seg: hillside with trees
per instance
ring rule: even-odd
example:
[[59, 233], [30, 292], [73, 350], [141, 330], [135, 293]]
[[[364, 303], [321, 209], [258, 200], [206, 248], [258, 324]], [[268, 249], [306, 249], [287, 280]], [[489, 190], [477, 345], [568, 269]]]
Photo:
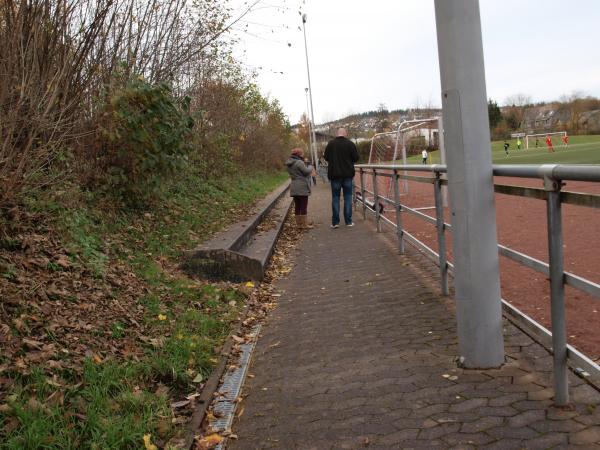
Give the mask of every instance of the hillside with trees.
[[534, 133], [541, 133], [559, 131], [566, 131], [570, 134], [600, 134], [600, 99], [576, 92], [569, 95], [564, 95], [558, 101], [533, 103], [530, 97], [522, 94], [513, 96], [507, 99], [504, 107], [499, 107], [496, 101], [490, 100], [488, 104], [488, 110], [493, 140], [509, 138], [511, 133], [517, 132]]
[[[494, 98], [488, 100], [488, 110], [492, 140], [508, 138], [513, 132], [541, 133], [555, 131], [566, 131], [570, 134], [600, 134], [600, 99], [577, 92], [563, 96], [558, 101], [533, 103], [530, 96], [519, 94], [507, 98], [501, 106]], [[422, 119], [442, 115], [441, 109], [431, 106], [389, 110], [385, 104], [380, 104], [376, 109], [354, 114], [332, 121], [316, 125], [316, 130], [333, 136], [337, 127], [345, 127], [353, 139], [369, 139], [376, 133], [394, 131], [403, 120]], [[304, 117], [295, 128], [302, 126], [307, 127], [308, 119]], [[303, 141], [308, 142], [306, 132]]]

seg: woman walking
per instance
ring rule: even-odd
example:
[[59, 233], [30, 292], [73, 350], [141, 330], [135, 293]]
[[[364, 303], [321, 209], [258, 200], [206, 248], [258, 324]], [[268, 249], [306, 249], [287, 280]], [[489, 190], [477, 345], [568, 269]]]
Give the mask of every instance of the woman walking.
[[307, 217], [308, 198], [311, 193], [311, 184], [310, 177], [313, 171], [312, 165], [304, 161], [304, 151], [300, 148], [293, 148], [290, 158], [286, 162], [287, 169], [291, 179], [290, 192], [290, 196], [294, 198], [295, 208], [295, 218], [297, 227], [302, 229], [313, 228], [308, 222]]

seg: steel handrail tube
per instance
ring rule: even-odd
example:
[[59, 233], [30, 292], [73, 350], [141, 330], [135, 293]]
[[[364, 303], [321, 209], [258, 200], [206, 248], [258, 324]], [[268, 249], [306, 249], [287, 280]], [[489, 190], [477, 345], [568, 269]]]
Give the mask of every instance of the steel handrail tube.
[[[530, 165], [513, 164], [509, 165], [493, 165], [493, 174], [496, 176], [505, 176], [509, 177], [543, 179], [545, 177], [549, 177], [556, 180], [567, 181], [583, 181], [600, 182], [600, 165], [574, 165], [562, 164], [540, 165]], [[362, 164], [355, 167], [372, 170], [402, 170], [422, 172], [447, 173], [447, 166], [442, 164], [430, 165], [424, 165], [410, 164], [406, 165], [398, 164]]]
[[423, 165], [411, 164], [407, 165], [397, 164], [360, 164], [355, 166], [356, 168], [360, 168], [372, 170], [401, 170], [425, 172], [446, 172], [447, 170], [445, 165]]
[[437, 223], [437, 219], [436, 218], [423, 213], [413, 208], [400, 204], [401, 208], [406, 212], [421, 219], [434, 225], [438, 224]]
[[[560, 406], [569, 405], [568, 362], [572, 354], [580, 362], [585, 356], [574, 350], [567, 342], [565, 308], [565, 283], [597, 297], [600, 285], [564, 271], [561, 188], [564, 180], [600, 182], [600, 165], [572, 165], [547, 164], [543, 165], [493, 165], [493, 175], [538, 179], [542, 179], [544, 183], [545, 200], [547, 204], [547, 216], [549, 259], [548, 264], [498, 244], [500, 253], [525, 266], [550, 275], [552, 335], [551, 336], [553, 357], [555, 404]], [[452, 271], [453, 265], [447, 261], [445, 237], [444, 232], [446, 228], [443, 218], [443, 206], [441, 200], [442, 174], [447, 173], [447, 167], [443, 165], [429, 165], [370, 164], [357, 166], [361, 175], [361, 191], [365, 193], [364, 180], [365, 169], [372, 171], [374, 187], [374, 198], [373, 211], [376, 217], [378, 231], [381, 231], [381, 220], [396, 227], [402, 251], [405, 239], [436, 259], [439, 265], [442, 279], [442, 292], [447, 296], [448, 288], [448, 274]], [[436, 217], [427, 216], [401, 204], [398, 184], [400, 177], [399, 170], [433, 173]], [[414, 213], [422, 219], [435, 224], [437, 230], [439, 253], [437, 253], [403, 229], [400, 219], [400, 211]], [[378, 205], [380, 197], [378, 193], [377, 178], [381, 171], [392, 171], [391, 176], [394, 182], [394, 200], [386, 199], [395, 206], [397, 215], [395, 223], [385, 217], [381, 217]], [[363, 212], [368, 208], [363, 194]]]

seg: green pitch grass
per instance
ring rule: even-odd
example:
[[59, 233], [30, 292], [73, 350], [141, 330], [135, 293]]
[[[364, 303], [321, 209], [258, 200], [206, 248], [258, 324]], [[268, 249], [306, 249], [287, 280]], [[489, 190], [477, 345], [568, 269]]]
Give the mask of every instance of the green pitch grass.
[[[494, 164], [547, 164], [551, 163], [568, 164], [600, 164], [600, 135], [582, 135], [580, 136], [569, 136], [569, 147], [564, 147], [559, 136], [553, 138], [554, 149], [555, 153], [548, 153], [545, 143], [545, 138], [539, 138], [539, 147], [535, 149], [535, 140], [530, 141], [530, 148], [517, 150], [517, 146], [516, 139], [508, 140], [510, 145], [508, 157], [505, 153], [503, 147], [504, 141], [496, 141], [492, 142], [492, 158]], [[439, 152], [430, 152], [430, 164], [439, 164]], [[408, 164], [421, 164], [421, 155], [416, 155], [408, 158]], [[523, 144], [523, 148], [525, 144], [525, 140], [523, 139]]]
[[[504, 141], [496, 141], [492, 142], [492, 153], [493, 163], [498, 164], [546, 164], [550, 163], [573, 164], [600, 164], [600, 136], [596, 135], [584, 135], [580, 136], [569, 136], [569, 147], [564, 147], [560, 137], [553, 137], [554, 153], [549, 153], [545, 144], [545, 138], [539, 138], [538, 148], [535, 148], [535, 140], [530, 140], [530, 148], [517, 150], [516, 140], [510, 140], [509, 156], [506, 155], [503, 148]], [[523, 140], [523, 147], [526, 142]]]

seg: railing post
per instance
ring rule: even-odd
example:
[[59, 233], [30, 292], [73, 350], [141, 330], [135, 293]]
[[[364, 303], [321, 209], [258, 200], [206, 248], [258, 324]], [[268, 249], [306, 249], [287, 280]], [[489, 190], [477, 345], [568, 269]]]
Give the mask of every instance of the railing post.
[[373, 182], [374, 202], [373, 207], [375, 212], [376, 220], [377, 232], [381, 232], [380, 216], [379, 209], [379, 201], [377, 181], [377, 176], [376, 169], [373, 169]]
[[544, 190], [548, 191], [547, 208], [547, 219], [551, 301], [552, 344], [553, 350], [554, 378], [554, 401], [556, 406], [564, 406], [569, 404], [567, 353], [567, 342], [564, 295], [564, 274], [563, 251], [562, 223], [561, 202], [560, 196], [561, 190], [561, 181], [545, 175], [544, 180]]
[[442, 189], [441, 174], [437, 171], [435, 174], [434, 188], [434, 192], [436, 215], [436, 223], [438, 243], [439, 263], [441, 279], [441, 287], [442, 293], [445, 297], [449, 294], [448, 281], [448, 269], [446, 251], [445, 229], [443, 200]]
[[398, 240], [399, 250], [400, 254], [404, 254], [404, 249], [403, 232], [401, 214], [401, 206], [400, 197], [399, 180], [398, 171], [394, 169], [393, 173], [394, 193], [394, 201], [396, 217], [397, 236]]
[[361, 192], [362, 207], [363, 215], [363, 220], [367, 219], [366, 218], [366, 207], [365, 186], [365, 181], [364, 172], [363, 168], [360, 168], [360, 172]]

